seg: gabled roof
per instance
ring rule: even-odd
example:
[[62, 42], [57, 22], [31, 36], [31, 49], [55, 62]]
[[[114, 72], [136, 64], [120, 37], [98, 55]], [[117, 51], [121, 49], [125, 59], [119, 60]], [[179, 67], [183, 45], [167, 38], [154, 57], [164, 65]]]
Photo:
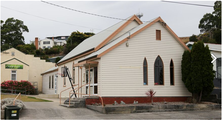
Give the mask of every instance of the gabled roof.
[[58, 71], [58, 66], [54, 67], [53, 67], [47, 70], [40, 75], [43, 75], [51, 72]]
[[1, 63], [2, 64], [6, 63], [12, 60], [16, 60], [28, 66], [30, 66], [28, 64], [16, 58], [12, 58], [12, 59], [7, 60]]
[[98, 50], [111, 40], [114, 37], [132, 21], [134, 20], [138, 22], [139, 24], [143, 24], [142, 23], [139, 18], [134, 15], [122, 21], [102, 31], [97, 34], [86, 39], [82, 42], [70, 52], [58, 62], [58, 64], [63, 62], [72, 58], [88, 51], [96, 51]]
[[3, 53], [7, 51], [13, 50], [17, 50], [16, 51], [21, 53], [25, 55], [26, 55], [26, 54], [18, 50], [17, 49], [12, 47], [13, 48], [6, 49], [8, 50], [1, 51], [1, 53]]
[[104, 47], [97, 51], [85, 57], [84, 60], [90, 58], [95, 57], [99, 58], [115, 48], [128, 40], [129, 34], [130, 32], [130, 38], [134, 37], [136, 35], [146, 29], [152, 25], [157, 22], [161, 22], [161, 23], [165, 24], [165, 27], [171, 34], [181, 45], [184, 49], [189, 50], [189, 49], [180, 39], [169, 27], [170, 26], [166, 25], [164, 21], [159, 17], [154, 20], [150, 22], [147, 22], [138, 26], [124, 34], [115, 40], [108, 44], [104, 46]]
[[[220, 51], [221, 53], [221, 44], [216, 44], [208, 43], [204, 43], [205, 47], [207, 44], [209, 48], [211, 51]], [[185, 44], [188, 46], [189, 45], [193, 45], [195, 43], [193, 42], [189, 42]]]

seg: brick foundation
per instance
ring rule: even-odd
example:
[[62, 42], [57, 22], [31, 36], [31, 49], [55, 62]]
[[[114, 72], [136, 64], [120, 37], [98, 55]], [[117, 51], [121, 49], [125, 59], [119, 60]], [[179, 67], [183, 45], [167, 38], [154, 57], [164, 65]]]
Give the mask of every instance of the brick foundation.
[[[119, 101], [122, 101], [126, 103], [127, 104], [131, 104], [135, 101], [138, 101], [140, 103], [150, 103], [151, 101], [149, 97], [102, 97], [104, 105], [105, 104], [113, 104], [114, 102], [115, 101], [119, 103], [121, 102]], [[189, 97], [154, 97], [153, 100], [153, 102], [165, 102], [163, 101], [170, 102], [183, 102], [187, 101], [188, 98], [191, 98]], [[101, 102], [100, 98], [87, 98], [86, 101], [86, 105], [90, 105], [94, 103], [101, 103]]]

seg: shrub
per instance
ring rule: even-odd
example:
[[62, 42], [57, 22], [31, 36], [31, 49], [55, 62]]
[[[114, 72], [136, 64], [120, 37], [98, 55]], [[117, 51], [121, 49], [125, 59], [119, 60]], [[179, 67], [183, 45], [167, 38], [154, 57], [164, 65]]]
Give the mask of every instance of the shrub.
[[145, 93], [148, 97], [150, 97], [152, 105], [153, 103], [153, 98], [156, 92], [153, 92], [155, 91], [151, 89], [149, 90]]
[[21, 82], [18, 81], [12, 80], [8, 80], [1, 83], [1, 90], [4, 89], [8, 90], [8, 91], [5, 92], [10, 92], [9, 90], [13, 90], [11, 89], [18, 91], [18, 92], [22, 92], [25, 93], [25, 91], [27, 95], [27, 93], [32, 94], [34, 94], [35, 90], [34, 86], [29, 82], [24, 80], [19, 81]]

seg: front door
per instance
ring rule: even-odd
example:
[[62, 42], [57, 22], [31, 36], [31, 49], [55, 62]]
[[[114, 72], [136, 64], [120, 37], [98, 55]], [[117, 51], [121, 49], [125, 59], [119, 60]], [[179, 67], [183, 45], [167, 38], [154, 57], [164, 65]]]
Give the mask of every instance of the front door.
[[[90, 87], [89, 84], [87, 85], [86, 86], [86, 94], [90, 94], [88, 93], [92, 94], [90, 95], [95, 94], [95, 95], [98, 94], [98, 89], [97, 85], [98, 87], [97, 80], [97, 67], [94, 67], [90, 69], [90, 73], [89, 72], [88, 68], [86, 71], [86, 83], [88, 83], [90, 82]], [[89, 73], [90, 74], [90, 78], [89, 75]]]

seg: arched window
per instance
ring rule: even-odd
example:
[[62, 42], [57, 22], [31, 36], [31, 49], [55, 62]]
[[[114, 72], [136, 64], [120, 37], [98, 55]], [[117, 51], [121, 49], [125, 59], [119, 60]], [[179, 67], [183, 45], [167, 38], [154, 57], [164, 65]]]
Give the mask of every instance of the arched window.
[[143, 65], [143, 85], [148, 85], [148, 68], [147, 70], [148, 67], [146, 58], [144, 58]]
[[170, 67], [170, 85], [174, 85], [174, 67], [173, 60], [171, 58]]
[[159, 57], [161, 56], [158, 56], [155, 61], [154, 68], [154, 76], [155, 74], [154, 78], [155, 77], [154, 81], [155, 79], [154, 83], [155, 81], [155, 85], [164, 85], [164, 79], [163, 81], [164, 75], [163, 77], [164, 73], [163, 68], [163, 63], [161, 58]]

